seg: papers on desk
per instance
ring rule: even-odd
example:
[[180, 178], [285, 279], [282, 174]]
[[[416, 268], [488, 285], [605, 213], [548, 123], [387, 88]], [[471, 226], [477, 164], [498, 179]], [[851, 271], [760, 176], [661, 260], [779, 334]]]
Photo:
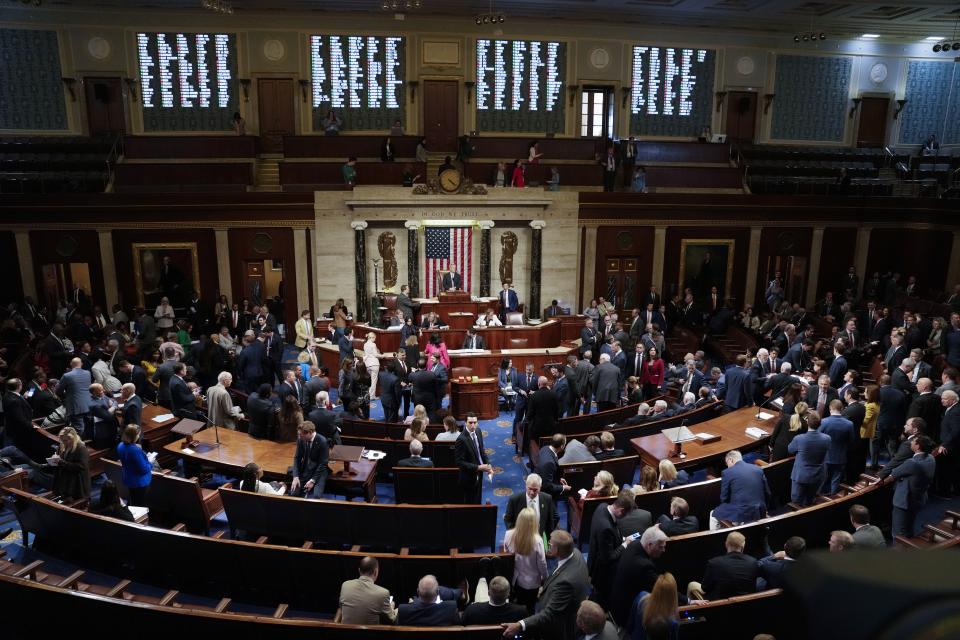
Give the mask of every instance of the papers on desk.
[[48, 464], [52, 466], [56, 466], [58, 465], [60, 461], [60, 457], [59, 456], [55, 454], [55, 455], [46, 458], [47, 465]]
[[660, 432], [664, 435], [673, 443], [682, 443], [698, 439], [686, 426], [680, 426], [682, 427], [664, 429]]
[[161, 423], [175, 418], [174, 414], [170, 413], [165, 414], [161, 414], [156, 416], [151, 420], [154, 422]]
[[149, 510], [147, 507], [137, 506], [128, 505], [127, 507], [133, 516], [135, 521], [140, 521], [148, 516]]
[[774, 417], [776, 417], [772, 414], [771, 414], [764, 412], [759, 412], [757, 415], [757, 419], [762, 420], [768, 420]]
[[385, 458], [386, 453], [381, 451], [365, 449], [361, 455], [361, 457], [368, 460], [375, 461]]
[[188, 447], [185, 448], [181, 449], [181, 452], [185, 454], [192, 455], [196, 452], [192, 449]]
[[387, 333], [388, 332], [399, 332], [403, 329], [402, 328], [403, 325], [395, 325], [386, 328]]
[[474, 354], [481, 353], [489, 353], [489, 350], [481, 349], [449, 349], [448, 353], [452, 355]]
[[757, 427], [747, 427], [745, 430], [746, 435], [752, 438], [756, 439], [760, 439], [768, 436], [769, 434], [763, 430]]
[[771, 404], [782, 410], [784, 402], [783, 397], [779, 397], [775, 399], [769, 404]]
[[151, 465], [156, 461], [158, 454], [158, 452], [151, 452], [146, 454], [147, 460], [149, 461]]
[[719, 436], [705, 432], [700, 432], [695, 434], [696, 439], [703, 441], [711, 441], [719, 439]]

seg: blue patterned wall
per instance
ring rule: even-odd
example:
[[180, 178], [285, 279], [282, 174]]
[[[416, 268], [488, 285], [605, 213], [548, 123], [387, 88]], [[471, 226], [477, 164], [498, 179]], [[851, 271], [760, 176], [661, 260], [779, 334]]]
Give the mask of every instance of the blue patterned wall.
[[0, 129], [51, 130], [64, 130], [68, 127], [57, 35], [54, 31], [15, 29], [0, 29]]
[[843, 141], [848, 110], [850, 106], [849, 94], [852, 66], [852, 59], [847, 57], [830, 57], [782, 55], [777, 57], [774, 93], [773, 113], [770, 138], [780, 140]]
[[936, 134], [941, 143], [960, 143], [960, 97], [956, 94], [960, 88], [960, 66], [950, 61], [910, 61], [908, 65], [906, 86], [904, 96], [907, 102], [899, 117], [900, 121], [899, 143], [904, 144], [919, 145], [932, 133]]

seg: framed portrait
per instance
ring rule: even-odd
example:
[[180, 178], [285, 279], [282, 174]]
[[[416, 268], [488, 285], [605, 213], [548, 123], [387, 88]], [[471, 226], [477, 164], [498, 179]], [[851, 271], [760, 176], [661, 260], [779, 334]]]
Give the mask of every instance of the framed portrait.
[[180, 243], [136, 243], [132, 244], [135, 285], [138, 304], [147, 309], [157, 306], [162, 298], [166, 296], [174, 307], [181, 307], [187, 302], [192, 291], [197, 291], [201, 296], [197, 245], [194, 241]]
[[730, 298], [735, 244], [735, 239], [681, 239], [681, 246], [679, 282], [682, 289], [691, 288], [696, 300], [703, 300], [709, 297], [712, 287], [716, 286], [720, 300]]

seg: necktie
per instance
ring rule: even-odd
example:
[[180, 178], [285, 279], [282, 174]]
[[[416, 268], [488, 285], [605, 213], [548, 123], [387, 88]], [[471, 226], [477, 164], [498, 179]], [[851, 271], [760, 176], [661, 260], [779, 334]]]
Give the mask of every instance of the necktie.
[[482, 462], [482, 456], [478, 442], [477, 436], [475, 431], [471, 433], [472, 440], [476, 450], [477, 454], [478, 461]]
[[692, 374], [689, 374], [683, 386], [683, 394], [685, 394], [689, 392], [692, 381]]
[[640, 357], [639, 355], [635, 357], [635, 361], [634, 374], [638, 373], [640, 371], [641, 355]]
[[532, 383], [532, 376], [528, 374], [527, 377], [527, 388], [529, 389]]
[[821, 390], [818, 396], [817, 410], [818, 414], [822, 415], [824, 411], [826, 400], [826, 393]]

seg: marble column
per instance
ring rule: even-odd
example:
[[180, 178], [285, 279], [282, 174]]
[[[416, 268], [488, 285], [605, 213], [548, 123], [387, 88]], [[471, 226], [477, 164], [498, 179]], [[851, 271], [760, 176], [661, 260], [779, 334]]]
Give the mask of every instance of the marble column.
[[297, 277], [296, 295], [297, 297], [297, 313], [310, 308], [309, 307], [308, 256], [306, 229], [302, 229], [292, 228], [294, 244], [295, 266]]
[[105, 302], [104, 310], [109, 316], [109, 311], [113, 305], [119, 302], [117, 278], [111, 231], [98, 231], [98, 235], [102, 269], [103, 269], [103, 278]]
[[481, 229], [480, 262], [480, 281], [479, 296], [484, 297], [491, 295], [490, 287], [491, 281], [491, 231], [495, 224], [493, 220], [484, 220], [478, 222]]
[[[227, 296], [229, 300], [233, 300], [232, 281], [231, 272], [229, 242], [229, 234], [227, 229], [215, 229], [215, 237], [217, 260], [219, 294]], [[213, 298], [213, 296], [208, 295], [204, 297], [209, 300]]]
[[367, 222], [363, 220], [350, 222], [351, 227], [354, 231], [355, 243], [355, 271], [356, 293], [356, 308], [355, 319], [365, 322], [369, 320], [369, 302], [367, 291], [367, 275], [365, 231], [368, 226]]
[[528, 224], [532, 229], [531, 256], [530, 267], [531, 271], [530, 294], [527, 306], [527, 318], [539, 319], [542, 312], [540, 297], [541, 291], [542, 267], [542, 231], [546, 224], [545, 220], [533, 220]]
[[736, 307], [742, 309], [745, 304], [754, 305], [756, 296], [758, 267], [762, 228], [758, 226], [752, 226], [750, 232], [750, 237], [748, 249], [747, 282], [746, 282], [744, 299], [737, 304]]
[[[664, 273], [663, 264], [665, 255], [666, 235], [666, 226], [659, 225], [654, 227], [654, 244], [651, 285], [657, 287], [663, 297], [665, 290], [663, 279]], [[585, 300], [584, 308], [589, 303]]]
[[817, 299], [817, 291], [818, 285], [820, 264], [822, 256], [822, 251], [823, 239], [825, 228], [822, 226], [818, 226], [813, 229], [810, 256], [810, 260], [809, 277], [807, 285], [806, 300], [806, 308], [812, 309]]
[[872, 227], [866, 226], [858, 228], [853, 264], [859, 277], [860, 284], [860, 290], [857, 294], [862, 294], [863, 290], [863, 286], [868, 278], [866, 272], [867, 260]]
[[946, 281], [944, 287], [945, 291], [947, 292], [948, 296], [952, 293], [954, 285], [960, 283], [960, 231], [953, 231], [952, 246], [948, 265]]
[[[582, 253], [578, 254], [584, 256], [582, 267], [583, 270], [582, 289], [580, 293], [580, 298], [577, 305], [570, 304], [575, 308], [570, 310], [575, 313], [578, 309], [582, 309], [588, 306], [594, 295], [595, 287], [596, 259], [596, 252], [598, 229], [595, 225], [585, 228], [583, 239]], [[656, 259], [653, 265], [656, 270]]]
[[414, 221], [408, 221], [403, 224], [408, 231], [407, 254], [407, 271], [408, 275], [407, 282], [410, 288], [409, 293], [410, 297], [420, 297], [419, 282], [419, 245], [418, 230], [421, 223]]
[[44, 302], [38, 298], [31, 246], [28, 231], [16, 231], [14, 235], [16, 244], [23, 295], [31, 297], [35, 303], [40, 304]]

